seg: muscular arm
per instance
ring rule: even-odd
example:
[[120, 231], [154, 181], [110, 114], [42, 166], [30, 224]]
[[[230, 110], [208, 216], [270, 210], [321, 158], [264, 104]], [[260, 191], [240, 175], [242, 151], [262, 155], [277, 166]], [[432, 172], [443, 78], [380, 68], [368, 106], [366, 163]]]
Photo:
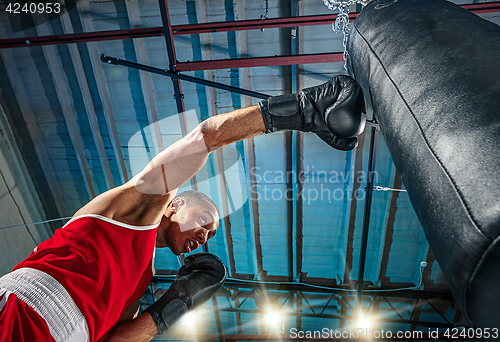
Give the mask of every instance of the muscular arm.
[[217, 149], [240, 140], [252, 137], [265, 132], [265, 127], [258, 106], [253, 106], [210, 118], [203, 122], [187, 135], [156, 156], [141, 173], [136, 176], [133, 180], [137, 190], [142, 193], [149, 194], [165, 194], [179, 187], [195, 175], [204, 165], [210, 152]]
[[337, 76], [323, 84], [305, 89], [298, 94], [273, 97], [259, 103], [266, 119], [266, 125], [258, 105], [209, 118], [184, 137], [153, 158], [146, 168], [123, 186], [113, 189], [97, 197], [76, 214], [98, 214], [131, 224], [153, 224], [159, 222], [167, 205], [175, 194], [176, 189], [193, 177], [204, 165], [210, 152], [231, 143], [258, 135], [267, 131], [272, 132], [287, 130], [298, 130], [315, 133], [326, 143], [334, 148], [347, 151], [356, 147], [358, 142], [356, 137], [364, 130], [365, 120], [363, 95], [360, 87], [355, 80], [346, 76]]
[[145, 225], [157, 223], [161, 219], [166, 206], [175, 195], [176, 189], [193, 177], [204, 165], [210, 152], [232, 143], [258, 135], [265, 132], [265, 126], [258, 106], [252, 106], [209, 118], [201, 123], [188, 134], [155, 156], [145, 169], [124, 185], [110, 190], [98, 196], [77, 212], [75, 216], [87, 214], [99, 214], [126, 223], [137, 225]]
[[112, 331], [99, 340], [99, 342], [147, 342], [154, 338], [158, 334], [157, 328], [155, 323], [149, 314], [145, 313], [136, 318], [117, 325]]

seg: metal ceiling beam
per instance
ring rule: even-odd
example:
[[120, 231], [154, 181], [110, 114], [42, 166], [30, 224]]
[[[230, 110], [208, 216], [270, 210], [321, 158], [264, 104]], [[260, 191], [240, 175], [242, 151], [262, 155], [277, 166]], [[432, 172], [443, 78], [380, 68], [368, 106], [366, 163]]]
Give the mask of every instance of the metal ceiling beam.
[[[181, 35], [232, 31], [241, 30], [251, 30], [255, 29], [262, 30], [270, 28], [295, 27], [319, 25], [330, 25], [335, 22], [338, 15], [334, 14], [328, 15], [300, 16], [285, 18], [277, 18], [246, 20], [227, 22], [206, 23], [190, 25], [181, 25], [173, 26], [174, 35]], [[487, 3], [466, 5], [461, 5], [462, 8], [467, 9], [476, 14], [497, 12], [500, 11], [500, 1]], [[359, 12], [352, 12], [348, 14], [351, 21], [358, 16]]]
[[[348, 286], [338, 286], [332, 287], [309, 285], [304, 283], [288, 282], [271, 282], [251, 281], [234, 278], [227, 278], [223, 286], [226, 288], [251, 289], [264, 289], [268, 291], [299, 291], [309, 293], [313, 293], [329, 295], [335, 294], [343, 296], [356, 296], [356, 291]], [[441, 300], [454, 301], [454, 298], [450, 290], [398, 290], [399, 288], [385, 286], [383, 287], [376, 287], [364, 290], [362, 295], [377, 296], [383, 296], [393, 298], [404, 298], [437, 299]], [[175, 279], [175, 275], [154, 275], [151, 282], [159, 285], [172, 283]]]
[[[58, 35], [53, 35], [17, 38], [5, 39], [0, 40], [0, 49], [22, 47], [38, 46], [62, 44], [94, 42], [112, 40], [118, 40], [142, 38], [163, 36], [163, 27], [149, 27], [147, 28], [141, 28], [121, 30], [99, 31], [81, 33]], [[91, 19], [87, 16], [85, 16], [86, 21]]]
[[[422, 304], [418, 305], [419, 303], [419, 299], [415, 299], [417, 300], [413, 300], [412, 306], [413, 308], [412, 312], [410, 316], [410, 319], [415, 319], [419, 321], [422, 310]], [[412, 324], [410, 327], [410, 331], [415, 331], [417, 326]], [[459, 311], [456, 304], [455, 303], [455, 308], [454, 308], [458, 314]], [[458, 319], [454, 319], [455, 322], [459, 321]], [[456, 316], [455, 314], [455, 318], [458, 318], [457, 314]]]
[[264, 94], [219, 83], [215, 82], [170, 71], [128, 61], [108, 56], [103, 54], [101, 57], [101, 61], [105, 63], [124, 66], [153, 73], [160, 75], [182, 80], [215, 88], [241, 94], [244, 95], [261, 99], [267, 99], [269, 95]]
[[347, 235], [347, 244], [343, 279], [343, 283], [350, 283], [351, 281], [350, 277], [353, 266], [354, 246], [354, 235], [356, 226], [358, 207], [358, 200], [361, 183], [361, 177], [355, 176], [363, 174], [363, 154], [365, 142], [367, 134], [366, 135], [367, 129], [357, 138], [359, 143], [356, 149], [354, 168], [353, 187], [352, 192], [350, 214]]
[[[218, 334], [218, 338], [220, 342], [224, 341], [222, 333], [223, 332], [221, 319], [217, 296], [213, 296], [211, 300], [212, 302], [213, 308], [216, 324], [216, 326]], [[202, 248], [205, 253], [208, 253], [209, 251], [208, 243], [205, 243]]]
[[[95, 197], [96, 193], [85, 155], [78, 123], [75, 118], [75, 111], [70, 92], [68, 80], [63, 70], [62, 62], [59, 55], [54, 46], [42, 46], [43, 53], [49, 70], [52, 76], [53, 82], [65, 121], [69, 136], [72, 143], [87, 192], [90, 200]], [[32, 16], [36, 26], [37, 33], [43, 35], [52, 35], [52, 30], [48, 21], [43, 23], [39, 16]]]
[[469, 10], [473, 13], [477, 14], [484, 13], [491, 13], [498, 12], [500, 9], [500, 1], [492, 1], [494, 2], [490, 2], [479, 4], [471, 4], [461, 5], [459, 6], [463, 8]]
[[[320, 25], [325, 25], [333, 23], [337, 17], [336, 14], [328, 15], [307, 16], [288, 18], [278, 18], [223, 22], [215, 23], [206, 23], [187, 25], [180, 25], [172, 26], [172, 35], [178, 35], [195, 34], [213, 32], [222, 32], [240, 30], [263, 29], [281, 27], [290, 27]], [[75, 43], [110, 40], [117, 40], [156, 37], [164, 35], [163, 27], [148, 27], [142, 28], [89, 32], [67, 35], [56, 35], [50, 36], [17, 38], [0, 40], [0, 49], [7, 48]], [[494, 13], [500, 11], [500, 1], [486, 3], [465, 5], [461, 5], [462, 8], [467, 9], [476, 14], [487, 13]], [[360, 12], [349, 13], [351, 20], [357, 16]]]
[[[294, 131], [289, 133], [290, 137], [287, 136], [290, 140], [287, 150], [287, 162], [291, 163], [286, 167], [293, 172], [289, 173], [288, 186], [293, 195], [290, 205], [290, 216], [289, 220], [290, 224], [289, 241], [290, 245], [289, 250], [290, 259], [289, 264], [291, 281], [298, 281], [298, 258], [303, 256], [298, 254], [297, 237], [298, 225], [302, 225], [302, 204], [299, 189], [301, 171], [302, 145], [299, 143], [303, 140], [298, 136], [303, 132]], [[295, 65], [291, 67], [291, 93], [297, 93], [300, 87], [299, 65]], [[291, 56], [301, 52], [300, 39], [297, 39], [297, 29], [296, 25], [292, 30], [290, 36], [290, 48]], [[300, 15], [300, 6], [297, 0], [290, 1], [290, 15], [292, 19]]]
[[[146, 28], [140, 28], [91, 32], [35, 37], [15, 38], [0, 40], [0, 49], [7, 48], [62, 44], [112, 40], [134, 39], [165, 36], [163, 27], [148, 27]], [[223, 22], [182, 25], [172, 26], [172, 35], [179, 35], [246, 30], [286, 27], [291, 27], [317, 25], [326, 25], [335, 22], [337, 15], [329, 15], [309, 16], [290, 18], [280, 18], [256, 20], [244, 20]], [[359, 13], [351, 13], [350, 16], [352, 20]]]
[[[302, 274], [303, 258], [303, 196], [302, 196], [305, 178], [303, 177], [304, 173], [304, 132], [297, 131], [293, 133], [293, 141], [294, 169], [296, 172], [296, 186], [294, 196], [296, 196], [294, 219], [294, 228], [295, 266], [295, 277], [299, 282]], [[304, 50], [304, 45], [300, 43], [304, 41], [304, 30], [297, 27], [295, 33], [295, 39], [296, 43], [292, 45], [292, 54], [301, 55]], [[304, 74], [302, 65], [294, 65], [295, 73], [293, 73], [295, 77], [294, 84], [294, 93], [304, 88]], [[294, 5], [293, 12], [299, 17], [304, 11], [305, 2], [298, 0], [294, 0]], [[299, 316], [296, 321], [301, 321]]]
[[[321, 25], [330, 25], [335, 22], [338, 14], [331, 14], [329, 15], [297, 16], [282, 18], [265, 18], [249, 20], [243, 20], [224, 22], [203, 23], [192, 25], [178, 25], [173, 27], [174, 35], [181, 35], [205, 33], [223, 32], [245, 30], [262, 30], [273, 28], [282, 28]], [[355, 19], [360, 12], [352, 12], [349, 15], [351, 21]]]
[[[452, 328], [456, 326], [452, 323], [445, 323], [425, 321], [421, 321], [411, 320], [399, 318], [398, 319], [394, 318], [378, 317], [375, 319], [379, 322], [402, 324], [413, 324], [419, 326], [435, 328]], [[356, 316], [347, 316], [330, 314], [326, 314], [303, 312], [292, 312], [280, 311], [280, 315], [284, 316], [299, 317], [323, 318], [334, 319], [356, 320]], [[255, 310], [250, 309], [232, 308], [219, 308], [220, 311], [229, 312], [234, 312], [256, 314], [265, 314], [266, 310], [255, 309]]]
[[363, 287], [363, 283], [367, 248], [368, 236], [373, 190], [373, 173], [375, 169], [377, 134], [377, 129], [372, 126], [371, 132], [369, 157], [367, 179], [367, 183], [365, 204], [362, 228], [362, 239], [361, 243], [357, 285], [357, 305], [358, 311], [361, 307], [361, 303]]
[[221, 311], [218, 304], [216, 295], [212, 299], [213, 309], [215, 318], [218, 337], [219, 342], [224, 342], [223, 330], [222, 325], [221, 319], [220, 312]]
[[215, 60], [184, 62], [177, 63], [177, 71], [183, 71], [208, 70], [221, 69], [241, 68], [291, 65], [308, 64], [343, 62], [344, 61], [342, 52], [337, 52], [335, 53], [303, 54], [301, 55], [275, 56], [264, 57], [242, 58]]
[[[347, 314], [347, 303], [346, 305], [345, 301], [339, 301], [340, 309], [340, 314], [345, 317]], [[339, 330], [344, 330], [346, 321], [345, 318], [339, 320]]]
[[[119, 173], [120, 179], [123, 184], [128, 181], [128, 175], [119, 137], [114, 115], [102, 65], [99, 61], [99, 54], [97, 50], [97, 44], [86, 44], [89, 54], [90, 60], [95, 77], [99, 95], [103, 106], [102, 107], [111, 142]], [[88, 16], [81, 15], [81, 13], [88, 10], [86, 7], [90, 4], [85, 1], [81, 1], [78, 3], [81, 25], [84, 30], [94, 30], [92, 19], [91, 21]]]
[[[94, 105], [80, 54], [77, 44], [68, 44], [68, 48], [70, 53], [80, 89], [85, 108], [91, 129], [94, 142], [99, 156], [101, 167], [104, 173], [106, 184], [108, 189], [115, 187], [113, 178], [99, 127]], [[63, 29], [66, 32], [73, 33], [73, 26], [70, 18], [67, 12], [62, 14], [60, 18]]]
[[[286, 189], [285, 194], [290, 193], [292, 194], [292, 198], [288, 198], [284, 196], [287, 203], [287, 218], [288, 232], [287, 237], [289, 261], [288, 262], [288, 272], [290, 277], [290, 281], [296, 281], [297, 276], [296, 269], [296, 218], [295, 216], [297, 204], [296, 196], [293, 196], [296, 192], [296, 182], [294, 178], [296, 177], [294, 166], [296, 166], [296, 155], [294, 155], [295, 150], [294, 145], [295, 139], [292, 131], [285, 132], [286, 171], [287, 178], [286, 181]], [[293, 91], [289, 92], [293, 94]]]
[[[426, 252], [427, 252], [426, 256], [425, 261], [427, 264], [423, 271], [422, 276], [422, 285], [424, 289], [427, 287], [431, 289], [435, 282], [438, 286], [439, 285], [439, 281], [438, 281], [431, 279], [432, 271], [434, 267], [433, 267], [435, 262], [437, 263], [434, 253], [428, 244], [427, 245]], [[444, 274], [442, 277], [444, 278]]]
[[301, 176], [304, 172], [303, 154], [304, 154], [304, 132], [294, 132], [292, 141], [293, 147], [293, 154], [294, 158], [293, 160], [294, 166], [293, 166], [297, 176], [294, 186], [294, 198], [295, 198], [293, 235], [294, 243], [294, 253], [295, 257], [294, 262], [294, 278], [300, 281], [300, 277], [302, 270], [303, 246], [303, 199], [301, 195], [303, 192], [304, 180]]
[[[241, 318], [241, 314], [239, 313], [235, 313], [236, 319], [236, 323], [238, 334], [242, 334], [243, 332], [243, 324]], [[240, 307], [239, 298], [236, 294], [236, 296], [232, 296], [235, 306], [236, 307]], [[238, 291], [237, 289], [236, 291]]]
[[[344, 314], [324, 314], [325, 311], [333, 296], [325, 295], [321, 298], [317, 296], [309, 296], [310, 298], [314, 297], [315, 305], [311, 306], [302, 291], [290, 291], [285, 297], [280, 306], [279, 313], [283, 316], [320, 318], [323, 319], [327, 318], [334, 319], [356, 321], [355, 311], [351, 311], [351, 315]], [[388, 303], [389, 307], [381, 311], [379, 296], [375, 296], [369, 301], [371, 302], [369, 310], [373, 305], [373, 316], [377, 322], [381, 322], [403, 324], [412, 324], [416, 326], [421, 326], [437, 328], [450, 328], [456, 326], [444, 318], [445, 322], [428, 321], [416, 319], [407, 319], [400, 315], [399, 313], [385, 296], [382, 298]], [[219, 308], [219, 311], [253, 314], [261, 316], [266, 313], [266, 310], [255, 306], [255, 304], [250, 304], [251, 308], [242, 308], [243, 303], [253, 294], [254, 298], [258, 295], [255, 289], [247, 293], [240, 293], [236, 297], [245, 297], [240, 305], [231, 305], [232, 298], [227, 297], [225, 293], [218, 292], [218, 296], [229, 300], [229, 307]], [[312, 312], [297, 311], [293, 305], [284, 308], [286, 303], [290, 301], [290, 305], [294, 301], [293, 294], [296, 294], [304, 299], [308, 305], [303, 308]], [[266, 297], [270, 302], [278, 305], [283, 297], [283, 293], [274, 293], [267, 291]], [[404, 298], [406, 301], [402, 303], [399, 298], [391, 298], [399, 304], [404, 304], [409, 307], [414, 308], [414, 298]], [[442, 303], [447, 307], [454, 304], [453, 299]], [[350, 308], [350, 305], [343, 294], [342, 298]], [[326, 305], [321, 304], [317, 300], [326, 301]], [[439, 315], [441, 313], [432, 305], [432, 307]], [[391, 317], [396, 313], [397, 317]], [[301, 304], [297, 307], [302, 308]], [[319, 311], [315, 312], [315, 308]], [[322, 308], [321, 314], [319, 312]]]
[[[176, 56], [171, 24], [170, 19], [168, 8], [167, 0], [159, 0], [159, 4], [163, 26], [163, 30], [166, 44], [168, 60], [169, 60], [169, 71], [173, 73], [177, 73], [176, 66], [177, 60]], [[178, 78], [172, 78], [174, 88], [175, 98], [180, 120], [182, 134], [185, 135], [187, 134], [187, 122], [185, 114], [185, 108], [181, 86]]]
[[[175, 73], [177, 72], [176, 67], [176, 56], [173, 36], [168, 7], [167, 0], [159, 0], [159, 4], [164, 34], [169, 62], [169, 71]], [[175, 97], [182, 135], [185, 136], [188, 132], [188, 128], [186, 116], [182, 90], [179, 78], [172, 78], [174, 93], [174, 97]], [[193, 176], [190, 181], [192, 186], [196, 190], [198, 190], [197, 177]]]
[[[264, 268], [263, 263], [263, 258], [260, 228], [260, 221], [258, 197], [258, 185], [255, 174], [256, 161], [255, 154], [256, 156], [254, 138], [250, 138], [243, 141], [245, 154], [245, 173], [248, 197], [249, 199], [248, 203], [250, 222], [250, 234], [249, 238], [252, 244], [253, 260], [254, 260], [253, 267], [256, 279], [261, 279], [261, 275]], [[236, 47], [238, 55], [248, 55], [248, 31], [241, 31], [234, 34], [238, 43]], [[240, 84], [246, 89], [251, 89], [251, 77], [249, 69], [243, 69], [238, 71]], [[246, 2], [243, 0], [236, 8], [236, 16], [244, 20], [246, 17]], [[245, 108], [253, 105], [253, 101], [252, 97], [246, 96], [241, 99]]]
[[[255, 288], [243, 290], [239, 285], [229, 285], [225, 283], [222, 290], [216, 293], [216, 297], [222, 299], [223, 304], [227, 299], [228, 305], [219, 306], [219, 311], [232, 312], [239, 314], [251, 314], [261, 317], [266, 313], [266, 309], [256, 304], [257, 298], [265, 298], [272, 305], [279, 308], [278, 310], [281, 316], [318, 318], [323, 319], [337, 319], [341, 321], [355, 321], [357, 317], [356, 312], [349, 302], [357, 299], [355, 293], [332, 294], [328, 293], [313, 293], [303, 291], [283, 290], [274, 291], [263, 287], [259, 289]], [[412, 294], [408, 297], [403, 297], [397, 292], [383, 292], [379, 295], [366, 294], [364, 298], [370, 300], [370, 306], [365, 312], [379, 323], [382, 322], [438, 328], [451, 328], [462, 324], [457, 321], [450, 322], [444, 318], [442, 322], [430, 321], [413, 316], [407, 317], [414, 310], [416, 302], [420, 300]], [[456, 306], [452, 297], [448, 299], [434, 298], [433, 302], [437, 305], [429, 305], [428, 309], [438, 314], [442, 315], [437, 308], [437, 306], [444, 310]], [[349, 306], [349, 311], [345, 310], [338, 311], [338, 307], [343, 301], [346, 305], [345, 309]], [[305, 303], [296, 303], [296, 298], [304, 299]], [[381, 307], [380, 297], [388, 304]], [[228, 297], [227, 292], [234, 291], [234, 296]], [[300, 331], [300, 319], [295, 326]], [[166, 286], [160, 286], [161, 291], [165, 291]], [[328, 308], [334, 312], [325, 313]], [[151, 304], [147, 301], [144, 305]], [[404, 317], [400, 312], [405, 312]], [[258, 321], [256, 317], [252, 320]], [[332, 302], [333, 297], [336, 301]], [[288, 320], [289, 324], [293, 321]]]
[[[148, 122], [153, 136], [153, 143], [156, 154], [160, 152], [165, 148], [163, 142], [160, 127], [158, 123], [158, 119], [151, 77], [150, 73], [139, 73], [142, 87], [143, 96], [147, 111]], [[139, 5], [137, 1], [125, 1], [124, 3], [126, 7], [129, 20], [132, 27], [140, 27]], [[147, 60], [145, 44], [143, 39], [136, 39], [133, 43], [136, 59], [140, 63], [146, 63]]]
[[[220, 202], [222, 205], [222, 218], [224, 230], [224, 245], [228, 252], [227, 263], [229, 266], [229, 276], [235, 275], [236, 272], [233, 248], [233, 242], [231, 232], [231, 222], [229, 216], [229, 210], [225, 172], [224, 168], [223, 153], [221, 149], [214, 152], [211, 156], [213, 158], [215, 170], [218, 180], [221, 197]], [[217, 98], [217, 92], [215, 87], [208, 87], [208, 102], [207, 106], [210, 107], [211, 116], [218, 115]], [[209, 37], [202, 34], [200, 37], [202, 58], [210, 56], [211, 52]], [[206, 20], [207, 16], [207, 10], [206, 1], [196, 1], [196, 16]], [[211, 84], [218, 84], [212, 80], [214, 80], [215, 76], [213, 71], [209, 70], [204, 72], [205, 74]], [[181, 74], [175, 74], [171, 76], [178, 76]]]
[[[267, 311], [256, 303], [257, 298], [265, 298], [270, 304], [275, 304], [281, 316], [286, 316], [298, 318], [308, 317], [322, 319], [337, 319], [342, 322], [349, 321], [356, 321], [357, 313], [349, 302], [357, 300], [355, 292], [331, 294], [326, 292], [320, 293], [312, 293], [308, 290], [304, 291], [284, 290], [275, 290], [267, 287], [243, 289], [240, 284], [229, 285], [225, 283], [222, 290], [217, 293], [216, 297], [221, 298], [223, 302], [228, 301], [228, 305], [219, 308], [219, 311], [233, 312], [237, 315], [242, 314], [253, 314], [260, 317]], [[431, 291], [410, 291], [406, 297], [397, 292], [385, 292], [381, 291], [377, 294], [365, 293], [364, 299], [369, 300], [370, 306], [365, 312], [378, 322], [393, 323], [434, 328], [450, 328], [463, 325], [457, 320], [449, 321], [445, 318], [440, 322], [426, 320], [414, 315], [408, 316], [416, 306], [416, 302], [421, 300], [420, 296], [424, 292], [431, 296], [436, 295]], [[448, 312], [448, 308], [457, 308], [451, 295], [446, 299], [434, 297], [432, 300], [435, 305], [430, 305], [427, 310], [442, 315], [436, 307], [440, 307]], [[301, 330], [301, 319], [295, 325], [296, 330]], [[379, 302], [381, 297], [387, 304], [382, 307]], [[167, 287], [163, 284], [159, 285], [163, 292]], [[297, 298], [302, 298], [305, 302], [296, 303]], [[226, 293], [232, 291], [235, 295], [228, 297]], [[253, 319], [247, 317], [247, 321], [252, 320], [258, 321], [257, 316]], [[345, 304], [339, 311], [338, 305]], [[400, 326], [399, 331], [406, 329]], [[312, 306], [308, 300], [314, 301]], [[331, 313], [325, 313], [329, 308]], [[343, 330], [344, 325], [337, 330]], [[149, 305], [150, 301], [142, 304]], [[293, 323], [289, 319], [288, 324]], [[248, 300], [251, 296], [253, 300]], [[403, 316], [400, 312], [405, 312]], [[333, 297], [336, 301], [332, 302]]]
[[[255, 262], [254, 267], [255, 279], [261, 279], [261, 274], [264, 269], [260, 227], [260, 219], [258, 197], [258, 185], [254, 172], [256, 163], [255, 156], [255, 146], [254, 139], [251, 138], [244, 141], [246, 156], [246, 175], [247, 189], [249, 200], [248, 202], [249, 206], [250, 222], [251, 226], [250, 228], [251, 234], [250, 238], [254, 247], [253, 251], [254, 251]], [[249, 77], [244, 79], [249, 80]]]
[[[400, 191], [393, 191], [390, 195], [389, 210], [385, 212], [388, 216], [385, 225], [385, 237], [383, 245], [381, 248], [380, 252], [382, 255], [380, 262], [380, 267], [379, 280], [381, 284], [390, 283], [390, 277], [387, 276], [387, 268], [388, 270], [390, 251], [391, 251], [394, 238], [394, 229], [396, 218], [396, 214], [399, 208], [398, 209], [397, 201], [400, 195]], [[393, 184], [392, 188], [397, 190], [401, 190], [402, 182], [395, 170]]]

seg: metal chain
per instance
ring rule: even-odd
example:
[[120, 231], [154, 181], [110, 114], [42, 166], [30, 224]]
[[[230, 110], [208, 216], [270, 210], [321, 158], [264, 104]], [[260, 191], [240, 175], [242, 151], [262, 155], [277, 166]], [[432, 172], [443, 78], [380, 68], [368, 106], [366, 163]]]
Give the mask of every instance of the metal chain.
[[347, 72], [347, 62], [348, 54], [347, 49], [348, 35], [350, 27], [349, 14], [349, 10], [350, 6], [354, 4], [361, 3], [361, 0], [335, 1], [337, 0], [323, 0], [324, 4], [331, 10], [335, 10], [338, 9], [339, 13], [335, 21], [332, 25], [332, 30], [337, 33], [341, 31], [343, 35], [343, 47], [344, 49], [343, 54], [344, 64], [344, 68]]

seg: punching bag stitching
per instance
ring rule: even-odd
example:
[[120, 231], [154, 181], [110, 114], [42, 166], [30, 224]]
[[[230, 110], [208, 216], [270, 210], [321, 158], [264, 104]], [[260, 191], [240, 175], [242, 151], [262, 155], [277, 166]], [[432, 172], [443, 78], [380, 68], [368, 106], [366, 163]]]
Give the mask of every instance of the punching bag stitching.
[[417, 126], [426, 145], [445, 173], [447, 177], [451, 182], [462, 203], [466, 209], [468, 215], [474, 224], [474, 226], [478, 231], [483, 236], [492, 241], [492, 239], [488, 237], [483, 233], [479, 224], [474, 217], [470, 209], [457, 185], [454, 180], [451, 176], [448, 171], [444, 166], [442, 162], [433, 149], [429, 143], [427, 138], [418, 120], [403, 96], [400, 90], [387, 71], [384, 65], [381, 61], [379, 57], [375, 52], [372, 47], [361, 33], [356, 26], [354, 21], [354, 27], [359, 35], [363, 40], [379, 63], [387, 77], [395, 88], [400, 97], [404, 104], [407, 108], [415, 122]]
[[[497, 238], [492, 241], [484, 251], [475, 266], [467, 282], [467, 290], [464, 296], [464, 301], [466, 304], [466, 297], [467, 293], [472, 292], [471, 286], [472, 282], [476, 275], [483, 261], [486, 257], [486, 256], [491, 249], [495, 248], [495, 243], [499, 241], [500, 241], [500, 236], [497, 237]], [[469, 321], [473, 321], [469, 319], [469, 315], [465, 312], [466, 317]], [[464, 305], [465, 311], [467, 311], [467, 306]]]

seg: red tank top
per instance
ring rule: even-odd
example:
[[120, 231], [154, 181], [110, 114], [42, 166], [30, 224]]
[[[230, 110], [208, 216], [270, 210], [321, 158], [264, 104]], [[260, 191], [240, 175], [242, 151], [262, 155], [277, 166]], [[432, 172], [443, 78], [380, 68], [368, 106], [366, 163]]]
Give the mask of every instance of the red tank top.
[[87, 321], [91, 341], [97, 341], [111, 328], [115, 325], [127, 307], [140, 297], [147, 287], [153, 275], [153, 257], [158, 224], [147, 226], [133, 226], [97, 215], [84, 215], [71, 219], [63, 228], [56, 230], [53, 237], [43, 242], [23, 261], [14, 268], [30, 267], [45, 272], [57, 280], [69, 293]]

